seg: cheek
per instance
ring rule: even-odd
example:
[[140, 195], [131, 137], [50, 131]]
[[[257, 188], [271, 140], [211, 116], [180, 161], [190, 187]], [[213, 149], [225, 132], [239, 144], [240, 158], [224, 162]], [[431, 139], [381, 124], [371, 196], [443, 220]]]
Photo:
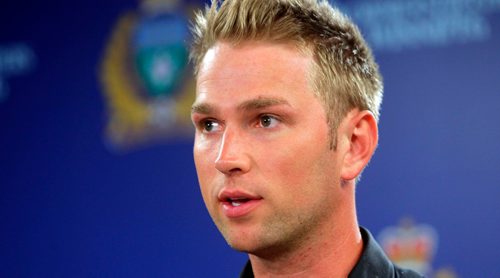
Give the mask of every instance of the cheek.
[[213, 185], [214, 183], [214, 171], [210, 169], [215, 167], [211, 166], [209, 155], [210, 156], [209, 152], [203, 148], [197, 148], [197, 145], [195, 145], [193, 153], [194, 155], [194, 159], [198, 180], [201, 195], [208, 211], [212, 218], [214, 217], [214, 211], [217, 211], [215, 206], [216, 202], [214, 198], [214, 193], [215, 189]]
[[209, 185], [212, 178], [215, 172], [215, 167], [214, 162], [215, 158], [214, 156], [215, 148], [209, 144], [206, 140], [204, 141], [196, 138], [194, 143], [193, 152], [193, 156], [197, 174], [199, 183], [202, 193], [204, 197], [209, 189]]
[[199, 176], [200, 175], [200, 171], [204, 173], [210, 164], [213, 168], [217, 149], [214, 140], [209, 140], [200, 135], [197, 134], [193, 146], [193, 155], [196, 168]]
[[[278, 158], [280, 161], [274, 164], [282, 167], [281, 170], [284, 174], [295, 177], [306, 176], [306, 173], [312, 171], [317, 167], [326, 166], [325, 164], [330, 163], [327, 160], [329, 154], [328, 141], [327, 135], [320, 132], [299, 136], [290, 136], [294, 139], [286, 143], [282, 143], [281, 145], [286, 147], [276, 148], [275, 149], [282, 149]], [[316, 138], [313, 140], [310, 138]]]
[[267, 174], [267, 178], [272, 179], [272, 184], [280, 184], [279, 195], [284, 196], [289, 195], [290, 201], [297, 204], [305, 202], [314, 201], [322, 195], [326, 195], [331, 187], [335, 185], [336, 174], [335, 173], [335, 162], [330, 152], [328, 142], [328, 138], [326, 135], [324, 138], [320, 137], [311, 143], [311, 139], [297, 140], [293, 143], [288, 144], [289, 147], [279, 153], [273, 151], [266, 163], [266, 169], [270, 169]]

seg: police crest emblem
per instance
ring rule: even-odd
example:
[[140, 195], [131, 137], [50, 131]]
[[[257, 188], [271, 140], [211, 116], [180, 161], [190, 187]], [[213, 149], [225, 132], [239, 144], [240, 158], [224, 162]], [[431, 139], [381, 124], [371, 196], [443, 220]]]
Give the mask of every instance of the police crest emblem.
[[167, 0], [146, 0], [141, 2], [140, 10], [124, 14], [117, 22], [106, 48], [100, 70], [100, 78], [108, 110], [108, 119], [105, 134], [108, 143], [114, 149], [126, 149], [143, 144], [170, 138], [180, 138], [192, 136], [192, 129], [190, 119], [190, 106], [194, 98], [194, 84], [188, 64], [188, 52], [187, 45], [189, 38], [188, 20], [177, 1]]

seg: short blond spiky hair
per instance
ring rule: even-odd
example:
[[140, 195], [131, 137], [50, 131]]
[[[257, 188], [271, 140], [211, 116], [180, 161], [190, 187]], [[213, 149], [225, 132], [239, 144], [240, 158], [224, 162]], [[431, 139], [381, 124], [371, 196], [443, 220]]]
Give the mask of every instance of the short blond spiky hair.
[[300, 48], [312, 52], [315, 70], [311, 74], [313, 86], [324, 105], [331, 132], [331, 148], [336, 149], [336, 130], [340, 122], [351, 109], [370, 110], [378, 121], [383, 92], [383, 81], [370, 49], [364, 40], [356, 25], [338, 10], [332, 7], [327, 1], [305, 0], [227, 0], [222, 2], [218, 0], [212, 0], [211, 6], [197, 13], [192, 27], [193, 41], [190, 55], [196, 73], [207, 51], [219, 41], [231, 42], [236, 44], [246, 41], [261, 41], [281, 43], [291, 43]]

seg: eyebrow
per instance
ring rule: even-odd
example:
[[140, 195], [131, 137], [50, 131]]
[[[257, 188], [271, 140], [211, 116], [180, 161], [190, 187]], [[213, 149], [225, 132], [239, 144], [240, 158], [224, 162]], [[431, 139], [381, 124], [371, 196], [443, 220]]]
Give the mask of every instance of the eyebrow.
[[215, 109], [214, 110], [213, 106], [207, 103], [202, 103], [198, 104], [193, 104], [191, 108], [191, 113], [206, 114], [212, 114]]
[[[260, 98], [248, 100], [238, 105], [238, 110], [250, 111], [251, 110], [257, 110], [273, 106], [282, 105], [286, 105], [291, 106], [286, 100], [279, 98], [258, 97]], [[216, 110], [211, 104], [207, 103], [200, 103], [198, 104], [194, 103], [191, 109], [191, 113], [208, 114], [213, 114]]]
[[290, 105], [286, 100], [279, 98], [275, 98], [259, 97], [259, 98], [246, 101], [245, 101], [239, 105], [238, 104], [238, 109], [249, 111], [247, 110], [256, 110], [278, 105], [286, 105], [290, 106]]

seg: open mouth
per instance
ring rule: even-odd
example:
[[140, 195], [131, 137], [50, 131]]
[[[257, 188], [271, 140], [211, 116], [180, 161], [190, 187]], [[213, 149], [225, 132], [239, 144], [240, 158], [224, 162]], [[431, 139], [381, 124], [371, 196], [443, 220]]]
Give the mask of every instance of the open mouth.
[[226, 202], [228, 202], [231, 206], [236, 207], [237, 207], [243, 204], [248, 202], [250, 199], [242, 197], [240, 198], [227, 198]]
[[237, 190], [224, 190], [219, 193], [218, 198], [221, 205], [221, 209], [226, 216], [234, 219], [243, 217], [247, 215], [261, 204], [262, 197], [256, 194], [253, 194]]

